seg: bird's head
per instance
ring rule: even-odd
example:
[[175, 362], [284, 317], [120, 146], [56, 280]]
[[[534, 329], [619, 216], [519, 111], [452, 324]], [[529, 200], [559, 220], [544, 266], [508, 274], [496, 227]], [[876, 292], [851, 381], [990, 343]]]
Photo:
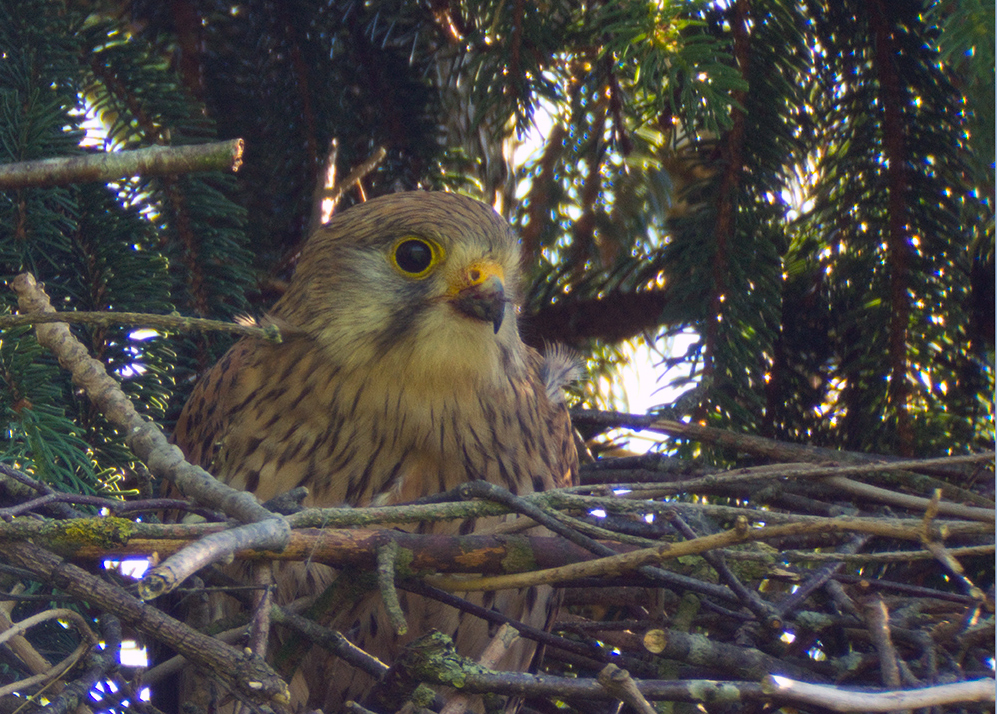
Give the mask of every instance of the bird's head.
[[518, 289], [519, 255], [515, 238], [508, 224], [489, 206], [469, 198], [449, 193], [409, 192], [382, 196], [342, 212], [311, 236], [303, 250], [296, 275], [283, 299], [274, 307], [274, 316], [316, 338], [332, 359], [348, 367], [376, 364], [434, 381], [501, 373], [497, 367], [517, 369], [523, 348], [518, 335], [515, 312]]

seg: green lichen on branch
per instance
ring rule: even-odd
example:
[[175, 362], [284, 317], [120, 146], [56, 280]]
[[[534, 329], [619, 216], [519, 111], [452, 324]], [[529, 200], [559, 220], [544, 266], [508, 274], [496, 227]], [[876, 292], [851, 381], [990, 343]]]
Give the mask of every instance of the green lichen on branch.
[[468, 674], [485, 674], [490, 670], [457, 653], [451, 637], [437, 631], [433, 631], [408, 644], [402, 654], [385, 675], [378, 691], [378, 705], [387, 710], [396, 711], [408, 700], [420, 706], [419, 702], [427, 693], [432, 697], [432, 692], [423, 683], [448, 686], [458, 689], [463, 688]]
[[531, 572], [538, 569], [534, 552], [528, 540], [521, 536], [509, 536], [506, 542], [507, 554], [502, 560], [503, 572], [508, 573]]
[[84, 547], [94, 547], [104, 549], [111, 549], [126, 544], [135, 531], [135, 524], [126, 519], [114, 517], [96, 517], [65, 520], [51, 523], [44, 527], [39, 535], [50, 549], [64, 556], [71, 556]]

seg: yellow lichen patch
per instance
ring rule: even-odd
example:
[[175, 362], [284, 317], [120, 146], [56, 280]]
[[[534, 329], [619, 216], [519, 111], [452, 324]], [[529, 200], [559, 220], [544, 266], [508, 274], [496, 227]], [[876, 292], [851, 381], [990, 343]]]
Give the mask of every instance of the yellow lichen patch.
[[102, 518], [72, 519], [51, 524], [46, 535], [51, 545], [64, 554], [72, 554], [84, 547], [109, 550], [127, 543], [134, 530], [134, 524], [129, 520], [113, 517], [100, 517]]

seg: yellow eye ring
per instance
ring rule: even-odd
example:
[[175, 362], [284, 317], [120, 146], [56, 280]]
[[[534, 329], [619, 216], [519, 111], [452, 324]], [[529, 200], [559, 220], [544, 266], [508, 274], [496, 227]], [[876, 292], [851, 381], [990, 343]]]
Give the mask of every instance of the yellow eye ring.
[[444, 258], [444, 252], [442, 246], [435, 242], [424, 238], [412, 236], [407, 236], [395, 242], [390, 255], [390, 262], [399, 272], [408, 277], [420, 279], [430, 274], [434, 268]]

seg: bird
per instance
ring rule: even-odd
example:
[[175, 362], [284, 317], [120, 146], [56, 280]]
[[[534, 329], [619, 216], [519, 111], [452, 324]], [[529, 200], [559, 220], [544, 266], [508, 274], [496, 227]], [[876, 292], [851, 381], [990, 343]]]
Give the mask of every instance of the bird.
[[[287, 290], [262, 320], [279, 327], [284, 338], [279, 344], [247, 336], [233, 346], [197, 383], [176, 424], [173, 438], [189, 459], [231, 486], [252, 492], [263, 502], [302, 485], [309, 490], [304, 506], [374, 506], [404, 503], [447, 491], [471, 480], [486, 480], [519, 495], [576, 483], [579, 459], [562, 387], [577, 376], [577, 359], [559, 349], [547, 349], [543, 355], [522, 341], [516, 320], [521, 301], [521, 257], [515, 232], [493, 208], [474, 199], [451, 192], [411, 191], [382, 195], [337, 213], [306, 240]], [[430, 599], [400, 592], [409, 631], [400, 636], [391, 625], [378, 592], [372, 592], [350, 607], [334, 612], [328, 624], [361, 648], [390, 664], [407, 642], [434, 629], [453, 637], [459, 653], [477, 659], [491, 638], [488, 623]], [[305, 658], [290, 682], [293, 709], [336, 712], [349, 700], [362, 701], [375, 680], [317, 648]], [[472, 601], [538, 627], [549, 625], [558, 601], [553, 589], [545, 587], [467, 595]], [[313, 564], [277, 564], [277, 601], [284, 603], [320, 591], [337, 577], [334, 568]], [[465, 534], [493, 528], [497, 517], [450, 522], [422, 522], [409, 529], [422, 533]], [[529, 668], [536, 644], [521, 638], [496, 665], [500, 669], [522, 671]]]

